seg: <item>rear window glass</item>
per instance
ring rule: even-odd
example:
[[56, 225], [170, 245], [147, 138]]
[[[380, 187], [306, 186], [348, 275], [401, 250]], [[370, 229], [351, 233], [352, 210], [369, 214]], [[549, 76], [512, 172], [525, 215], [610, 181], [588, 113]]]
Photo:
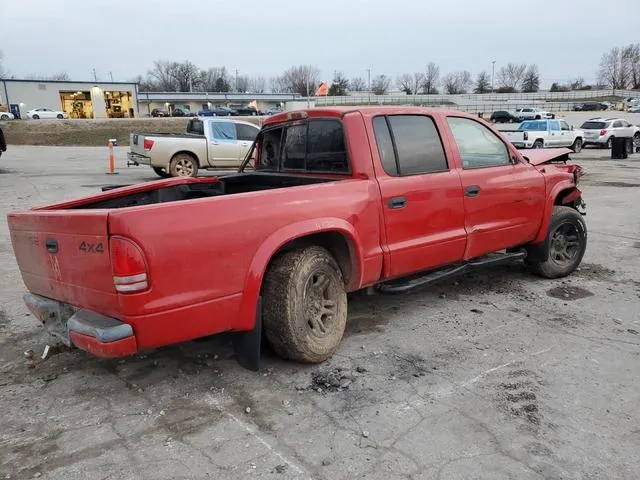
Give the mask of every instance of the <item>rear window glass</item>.
[[350, 173], [347, 151], [342, 124], [339, 120], [329, 120], [319, 119], [303, 123], [279, 127], [267, 130], [258, 136], [258, 144], [260, 151], [260, 157], [259, 170], [294, 170], [312, 172], [339, 173]]
[[598, 130], [606, 128], [607, 125], [606, 122], [587, 121], [587, 122], [583, 123], [581, 127], [583, 129], [596, 129]]
[[547, 121], [527, 121], [520, 124], [519, 130], [524, 131], [547, 131]]

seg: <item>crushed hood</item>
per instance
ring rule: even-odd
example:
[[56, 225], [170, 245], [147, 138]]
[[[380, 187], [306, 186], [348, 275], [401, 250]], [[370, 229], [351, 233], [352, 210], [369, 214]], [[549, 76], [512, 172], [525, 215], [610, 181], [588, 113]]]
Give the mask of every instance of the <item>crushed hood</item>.
[[569, 154], [573, 153], [573, 151], [567, 148], [552, 148], [548, 149], [531, 149], [522, 155], [533, 165], [540, 165], [554, 160], [559, 161], [565, 161], [569, 160]]

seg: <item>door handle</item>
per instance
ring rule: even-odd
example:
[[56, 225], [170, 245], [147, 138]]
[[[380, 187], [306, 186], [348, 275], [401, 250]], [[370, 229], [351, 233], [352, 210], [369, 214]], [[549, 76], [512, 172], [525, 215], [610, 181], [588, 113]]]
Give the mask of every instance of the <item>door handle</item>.
[[405, 197], [401, 196], [403, 197], [398, 197], [390, 198], [388, 201], [388, 207], [391, 209], [398, 209], [403, 208], [405, 207], [407, 202]]
[[474, 197], [480, 194], [481, 188], [477, 185], [472, 185], [467, 187], [466, 187], [464, 191], [465, 196], [470, 197]]

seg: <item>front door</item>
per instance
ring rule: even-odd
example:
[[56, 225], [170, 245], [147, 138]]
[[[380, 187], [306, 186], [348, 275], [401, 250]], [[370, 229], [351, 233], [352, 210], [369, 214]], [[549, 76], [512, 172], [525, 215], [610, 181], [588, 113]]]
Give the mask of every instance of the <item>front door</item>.
[[540, 226], [545, 202], [545, 182], [541, 173], [531, 165], [519, 161], [516, 155], [511, 153], [507, 145], [485, 125], [473, 119], [458, 117], [447, 117], [462, 168], [461, 177], [464, 194], [465, 226], [468, 237], [465, 259], [475, 258], [499, 250], [524, 244], [534, 239]]
[[392, 115], [374, 117], [373, 125], [380, 163], [385, 170], [376, 173], [381, 195], [386, 234], [385, 251], [385, 268], [383, 274], [386, 278], [393, 278], [455, 262], [463, 257], [466, 241], [461, 183], [457, 169], [451, 167], [445, 155], [440, 135], [432, 117], [421, 115]]
[[213, 167], [236, 167], [238, 163], [239, 150], [236, 125], [232, 121], [222, 120], [213, 120], [209, 122], [208, 147], [208, 155], [209, 165]]

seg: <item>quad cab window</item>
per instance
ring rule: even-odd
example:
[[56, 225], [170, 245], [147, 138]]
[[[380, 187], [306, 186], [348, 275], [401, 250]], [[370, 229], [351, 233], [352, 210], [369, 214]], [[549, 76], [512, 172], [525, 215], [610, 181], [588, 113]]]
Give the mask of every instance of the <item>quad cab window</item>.
[[350, 173], [350, 169], [342, 124], [339, 120], [327, 119], [314, 119], [307, 121], [281, 125], [264, 130], [259, 134], [249, 155], [255, 162], [259, 171], [289, 171], [346, 174]]

